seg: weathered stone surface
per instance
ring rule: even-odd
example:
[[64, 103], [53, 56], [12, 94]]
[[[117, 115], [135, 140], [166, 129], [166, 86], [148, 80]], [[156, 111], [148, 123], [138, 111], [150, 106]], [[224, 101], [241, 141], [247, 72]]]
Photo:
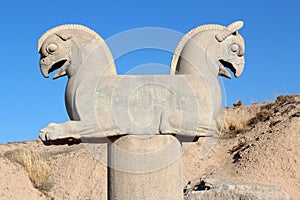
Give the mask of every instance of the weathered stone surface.
[[174, 53], [171, 64], [170, 75], [179, 74], [200, 74], [205, 76], [211, 73], [228, 78], [232, 78], [226, 67], [230, 69], [234, 73], [235, 77], [239, 77], [242, 73], [244, 68], [244, 58], [245, 46], [243, 38], [238, 34], [238, 30], [243, 27], [243, 22], [237, 21], [226, 27], [221, 25], [211, 24], [200, 26], [188, 32], [180, 41]]
[[[217, 76], [219, 75], [230, 78], [230, 74], [224, 67], [229, 67], [236, 77], [241, 75], [244, 65], [244, 42], [242, 37], [236, 32], [243, 26], [243, 22], [235, 22], [227, 27], [216, 25], [204, 25], [190, 31], [180, 42], [174, 54], [171, 66], [171, 75], [184, 74], [180, 76], [117, 76], [114, 62], [110, 52], [104, 41], [98, 34], [86, 27], [78, 25], [65, 25], [57, 27], [46, 32], [39, 41], [38, 50], [41, 55], [40, 63], [41, 73], [48, 78], [50, 73], [57, 70], [53, 78], [57, 78], [68, 75], [68, 82], [66, 93], [66, 107], [71, 121], [60, 124], [52, 123], [40, 131], [40, 137], [43, 142], [65, 139], [99, 138], [110, 136], [130, 134], [136, 135], [143, 134], [177, 134], [194, 136], [203, 134], [211, 135], [215, 129], [215, 120], [222, 103], [222, 96]], [[163, 107], [163, 111], [156, 108]], [[127, 120], [122, 119], [123, 115]]]
[[227, 182], [223, 180], [213, 178], [209, 178], [204, 180], [201, 184], [197, 185], [195, 189], [197, 191], [192, 191], [186, 194], [185, 199], [186, 200], [226, 200], [230, 199], [235, 200], [288, 200], [289, 196], [282, 187], [278, 186], [271, 185], [253, 184]]
[[182, 183], [181, 144], [171, 134], [176, 134], [188, 136], [212, 135], [217, 127], [215, 121], [222, 104], [222, 95], [218, 80], [218, 75], [231, 78], [230, 74], [224, 67], [228, 67], [237, 78], [241, 75], [244, 65], [244, 39], [236, 32], [243, 26], [243, 22], [235, 22], [227, 27], [216, 25], [205, 25], [194, 29], [184, 36], [175, 51], [171, 65], [170, 76], [118, 76], [112, 56], [105, 42], [98, 34], [86, 27], [78, 25], [63, 25], [47, 31], [40, 39], [38, 45], [38, 51], [41, 55], [40, 68], [44, 77], [49, 77], [49, 73], [57, 70], [53, 78], [55, 79], [67, 75], [68, 79], [65, 98], [67, 111], [71, 121], [60, 124], [51, 123], [45, 128], [40, 131], [40, 139], [44, 142], [57, 142], [74, 140], [89, 141], [95, 138], [115, 137], [122, 136], [108, 143], [109, 187], [109, 199], [167, 199], [178, 200], [183, 198]]
[[140, 136], [129, 135], [127, 136], [123, 136], [113, 141], [108, 148], [108, 163], [109, 167], [108, 172], [108, 179], [109, 195], [108, 199], [113, 200], [131, 200], [152, 199], [175, 200], [183, 200], [182, 179], [183, 170], [182, 167], [182, 150], [181, 145], [177, 139], [170, 135]]

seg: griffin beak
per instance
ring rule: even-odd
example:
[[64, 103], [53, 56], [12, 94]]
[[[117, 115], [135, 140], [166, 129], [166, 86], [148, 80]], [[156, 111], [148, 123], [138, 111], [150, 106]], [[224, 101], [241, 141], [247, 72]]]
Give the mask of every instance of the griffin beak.
[[40, 67], [42, 75], [46, 78], [49, 78], [49, 74], [54, 71], [56, 70], [58, 71], [54, 74], [53, 79], [56, 79], [67, 74], [66, 69], [67, 71], [67, 68], [70, 63], [68, 60], [69, 59], [63, 59], [59, 61], [55, 63], [54, 63], [51, 65], [47, 65], [41, 64]]
[[229, 79], [231, 79], [231, 75], [230, 74], [223, 65], [220, 65], [219, 68], [219, 74], [217, 75], [225, 77]]
[[49, 78], [49, 71], [50, 67], [45, 65], [41, 65], [40, 67], [42, 75], [46, 78]]
[[232, 63], [222, 60], [220, 60], [219, 69], [219, 75], [231, 79], [231, 76], [229, 72], [226, 68], [230, 69], [233, 73], [236, 78], [238, 78], [242, 73], [244, 69], [244, 63], [241, 63], [237, 65], [233, 65]]
[[237, 79], [243, 72], [244, 68], [244, 63], [241, 64], [234, 68], [236, 69], [234, 75]]
[[56, 79], [67, 74], [66, 70], [63, 66], [62, 68], [58, 69], [56, 73], [54, 74], [53, 79]]

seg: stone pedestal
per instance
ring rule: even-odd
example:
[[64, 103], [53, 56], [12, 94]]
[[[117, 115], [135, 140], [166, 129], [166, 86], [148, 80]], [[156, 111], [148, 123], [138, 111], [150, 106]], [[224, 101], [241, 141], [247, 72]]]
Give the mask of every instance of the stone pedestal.
[[182, 161], [182, 148], [180, 142], [174, 137], [170, 135], [158, 135], [146, 136], [128, 135], [112, 139], [112, 143], [108, 145], [108, 200], [139, 200], [143, 199], [148, 200], [183, 200], [183, 195], [182, 180], [183, 176]]

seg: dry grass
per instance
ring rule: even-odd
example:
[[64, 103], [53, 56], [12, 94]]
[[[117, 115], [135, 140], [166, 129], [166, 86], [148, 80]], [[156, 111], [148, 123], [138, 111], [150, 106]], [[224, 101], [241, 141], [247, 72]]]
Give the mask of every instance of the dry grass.
[[5, 156], [10, 159], [10, 160], [19, 164], [23, 167], [28, 174], [29, 177], [34, 187], [44, 193], [48, 191], [52, 188], [53, 185], [49, 180], [51, 169], [46, 159], [39, 153], [31, 150], [25, 149], [18, 149], [20, 150], [16, 150], [9, 152], [6, 153]]
[[249, 115], [245, 113], [239, 116], [234, 115], [230, 115], [223, 113], [222, 114], [218, 116], [217, 122], [217, 126], [219, 131], [219, 136], [222, 138], [232, 138], [237, 136], [235, 135], [245, 132], [248, 128], [250, 118], [251, 119], [250, 115]]
[[[241, 105], [237, 106], [229, 112], [224, 113], [226, 111], [221, 112], [217, 119], [217, 123], [220, 137], [225, 138], [230, 138], [234, 137], [238, 134], [243, 133], [255, 127], [257, 124], [262, 122], [265, 123], [270, 120], [274, 112], [278, 112], [283, 105], [289, 103], [294, 103], [295, 101], [294, 96], [278, 96], [276, 102], [266, 103], [260, 107], [258, 112], [252, 114], [248, 111], [244, 111], [240, 110], [237, 112], [239, 108], [235, 108]], [[279, 121], [274, 121], [276, 122], [271, 122], [270, 126], [274, 126]]]

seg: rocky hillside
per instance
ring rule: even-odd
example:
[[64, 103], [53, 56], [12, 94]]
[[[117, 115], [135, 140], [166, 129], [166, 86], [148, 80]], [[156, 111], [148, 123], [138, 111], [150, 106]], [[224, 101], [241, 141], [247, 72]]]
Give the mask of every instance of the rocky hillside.
[[[218, 136], [211, 138], [200, 138], [197, 142], [184, 144], [184, 179], [182, 185], [184, 189], [186, 199], [228, 199], [229, 195], [233, 199], [300, 199], [300, 193], [300, 103], [300, 94], [291, 96], [280, 96], [273, 102], [244, 106], [238, 103], [233, 108], [226, 108], [220, 117], [219, 123], [222, 128]], [[46, 146], [38, 141], [19, 142], [0, 145], [0, 200], [17, 199], [106, 199], [106, 150], [105, 145], [101, 144], [88, 145], [84, 144], [74, 145]]]

